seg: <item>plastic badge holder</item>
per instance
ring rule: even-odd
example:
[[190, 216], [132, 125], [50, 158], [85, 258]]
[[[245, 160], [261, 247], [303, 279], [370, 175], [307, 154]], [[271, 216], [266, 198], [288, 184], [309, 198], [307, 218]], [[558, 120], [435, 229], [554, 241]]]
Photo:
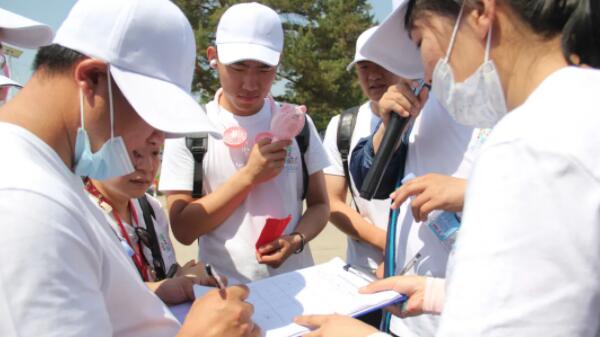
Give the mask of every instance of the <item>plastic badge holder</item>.
[[[453, 245], [461, 225], [461, 221], [458, 217], [456, 213], [444, 211], [434, 211], [429, 216], [429, 220], [426, 224], [428, 227], [440, 241], [445, 246], [449, 249], [451, 249]], [[414, 173], [409, 173], [403, 178], [402, 183], [404, 184], [417, 177]]]
[[280, 237], [283, 233], [285, 229], [292, 219], [291, 214], [288, 217], [281, 219], [268, 218], [264, 227], [254, 247], [258, 250], [260, 247], [273, 241]]
[[456, 213], [444, 211], [438, 211], [437, 214], [432, 214], [432, 220], [427, 223], [428, 227], [440, 241], [441, 243], [449, 249], [452, 249], [458, 232], [460, 228], [461, 224], [460, 220], [456, 214]]
[[124, 240], [119, 239], [121, 240], [120, 241], [122, 248], [127, 255], [131, 258], [135, 255], [135, 253], [132, 247]]

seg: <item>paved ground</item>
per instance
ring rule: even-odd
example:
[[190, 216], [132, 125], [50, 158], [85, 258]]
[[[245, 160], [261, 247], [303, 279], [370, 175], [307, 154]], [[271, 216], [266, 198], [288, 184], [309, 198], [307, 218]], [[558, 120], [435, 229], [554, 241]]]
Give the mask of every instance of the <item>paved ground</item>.
[[[328, 224], [318, 237], [309, 243], [316, 264], [328, 261], [332, 258], [338, 256], [345, 259], [346, 245], [346, 236], [341, 232], [332, 224]], [[189, 246], [182, 245], [174, 239], [171, 234], [171, 238], [174, 245], [178, 261], [181, 264], [193, 259], [197, 259], [197, 252], [198, 248], [196, 243]], [[159, 197], [159, 200], [164, 203], [164, 199]]]

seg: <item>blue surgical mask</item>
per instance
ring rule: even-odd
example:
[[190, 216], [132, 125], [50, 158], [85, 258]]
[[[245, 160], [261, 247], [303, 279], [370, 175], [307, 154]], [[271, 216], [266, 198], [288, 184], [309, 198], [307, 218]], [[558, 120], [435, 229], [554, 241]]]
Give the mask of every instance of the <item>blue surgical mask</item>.
[[107, 70], [109, 102], [110, 116], [111, 138], [103, 144], [99, 151], [92, 153], [89, 137], [85, 129], [84, 120], [84, 116], [83, 95], [81, 89], [79, 93], [80, 103], [81, 125], [77, 132], [75, 147], [75, 158], [74, 165], [76, 174], [83, 177], [88, 177], [93, 179], [102, 180], [126, 175], [134, 172], [134, 168], [122, 137], [114, 137], [114, 109], [112, 93], [112, 85], [110, 71]]

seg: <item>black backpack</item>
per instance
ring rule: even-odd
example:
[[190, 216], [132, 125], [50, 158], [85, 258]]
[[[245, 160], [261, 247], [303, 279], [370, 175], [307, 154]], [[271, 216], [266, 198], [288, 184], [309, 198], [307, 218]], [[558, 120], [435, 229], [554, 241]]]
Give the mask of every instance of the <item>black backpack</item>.
[[353, 201], [356, 210], [359, 211], [355, 198], [351, 183], [348, 160], [350, 149], [352, 136], [354, 131], [357, 117], [360, 108], [356, 106], [343, 111], [340, 115], [337, 132], [337, 147], [341, 156], [345, 179]]
[[[194, 159], [194, 166], [193, 183], [192, 198], [199, 198], [203, 196], [202, 185], [203, 187], [203, 173], [202, 166], [203, 160], [208, 148], [208, 133], [200, 133], [194, 137], [185, 137], [186, 146], [191, 153]], [[305, 123], [301, 131], [295, 138], [300, 150], [303, 176], [303, 188], [302, 198], [303, 200], [306, 196], [308, 185], [309, 177], [305, 159], [304, 156], [310, 144], [310, 132], [308, 122]]]

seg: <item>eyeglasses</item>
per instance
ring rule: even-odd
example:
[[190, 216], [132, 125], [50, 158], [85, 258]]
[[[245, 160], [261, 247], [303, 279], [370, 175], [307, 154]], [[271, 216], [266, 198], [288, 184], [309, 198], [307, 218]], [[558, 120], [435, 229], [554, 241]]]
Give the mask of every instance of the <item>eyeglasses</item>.
[[135, 227], [135, 232], [139, 242], [141, 242], [143, 245], [152, 250], [155, 245], [155, 241], [153, 236], [148, 232], [146, 228], [141, 227], [137, 226], [139, 227]]
[[164, 270], [162, 259], [156, 258], [161, 256], [160, 248], [157, 242], [155, 237], [149, 233], [147, 229], [142, 227], [135, 227], [135, 232], [139, 242], [140, 242], [145, 246], [150, 249], [153, 257], [153, 266], [155, 270]]

